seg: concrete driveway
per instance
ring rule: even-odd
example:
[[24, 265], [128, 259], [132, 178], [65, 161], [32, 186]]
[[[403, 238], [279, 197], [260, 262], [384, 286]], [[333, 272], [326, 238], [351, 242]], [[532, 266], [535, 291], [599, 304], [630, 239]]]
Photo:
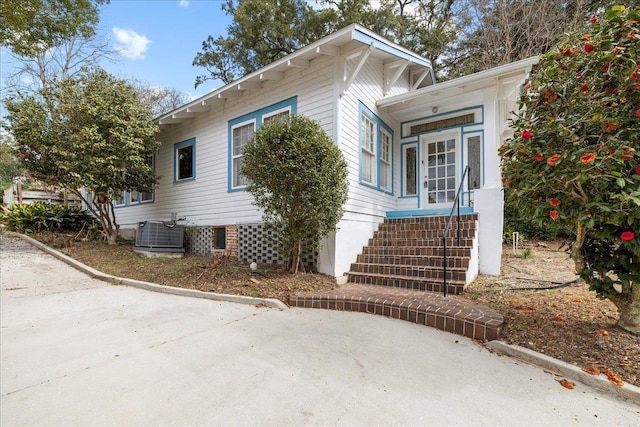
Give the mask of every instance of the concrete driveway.
[[574, 391], [561, 387], [554, 376], [510, 358], [495, 356], [469, 339], [397, 320], [358, 313], [297, 309], [279, 310], [155, 293], [94, 280], [20, 240], [0, 235], [0, 346], [1, 350], [0, 417], [1, 426], [36, 425], [385, 425], [639, 425], [640, 407], [577, 383]]

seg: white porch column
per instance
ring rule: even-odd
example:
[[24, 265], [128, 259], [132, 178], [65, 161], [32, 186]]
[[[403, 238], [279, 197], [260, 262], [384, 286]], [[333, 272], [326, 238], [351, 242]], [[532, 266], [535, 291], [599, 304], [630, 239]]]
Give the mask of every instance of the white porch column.
[[474, 197], [474, 212], [478, 212], [478, 233], [479, 255], [479, 269], [480, 273], [490, 275], [500, 275], [501, 265], [504, 203], [503, 190], [500, 188], [495, 187], [475, 190]]

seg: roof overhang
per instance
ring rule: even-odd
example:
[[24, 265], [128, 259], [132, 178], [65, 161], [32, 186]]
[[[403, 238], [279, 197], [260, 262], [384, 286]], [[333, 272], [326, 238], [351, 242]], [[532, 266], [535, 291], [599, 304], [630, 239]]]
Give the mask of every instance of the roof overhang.
[[466, 95], [475, 91], [503, 85], [518, 86], [527, 78], [534, 64], [538, 63], [538, 57], [533, 57], [447, 81], [399, 95], [382, 98], [377, 101], [377, 106], [395, 117], [422, 108], [452, 99], [457, 96]]
[[365, 46], [371, 57], [381, 59], [386, 66], [394, 70], [401, 67], [424, 77], [430, 77], [422, 84], [432, 84], [434, 80], [430, 61], [392, 42], [357, 24], [352, 24], [288, 55], [275, 61], [268, 65], [209, 93], [195, 100], [157, 118], [155, 122], [161, 126], [185, 122], [216, 107], [224, 104], [227, 100], [242, 97], [271, 83], [284, 79], [287, 73], [292, 71], [310, 67], [315, 58], [330, 56], [339, 56], [346, 60], [357, 57]]

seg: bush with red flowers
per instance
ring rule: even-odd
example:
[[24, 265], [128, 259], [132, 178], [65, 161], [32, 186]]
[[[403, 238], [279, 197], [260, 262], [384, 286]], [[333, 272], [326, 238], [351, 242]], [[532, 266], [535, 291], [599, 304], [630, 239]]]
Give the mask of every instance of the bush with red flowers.
[[568, 247], [579, 274], [601, 297], [610, 299], [618, 308], [620, 316], [619, 326], [640, 335], [640, 165], [640, 119], [638, 109], [640, 102], [640, 69], [636, 60], [640, 55], [640, 11], [617, 6], [600, 16], [591, 18], [580, 31], [568, 36], [557, 48], [541, 57], [521, 95], [519, 112], [512, 122], [513, 136], [499, 149], [503, 162], [503, 175], [512, 184], [506, 191], [507, 205], [540, 226], [556, 221], [570, 230], [571, 236]]

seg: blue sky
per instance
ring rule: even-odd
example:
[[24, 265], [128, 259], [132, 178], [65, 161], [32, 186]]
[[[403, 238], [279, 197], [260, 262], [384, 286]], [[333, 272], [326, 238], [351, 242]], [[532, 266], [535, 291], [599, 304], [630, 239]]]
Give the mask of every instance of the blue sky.
[[153, 86], [171, 87], [187, 93], [194, 97], [198, 97], [221, 85], [221, 81], [205, 83], [194, 90], [195, 77], [204, 72], [203, 68], [191, 66], [194, 56], [201, 50], [202, 43], [210, 34], [214, 37], [226, 34], [226, 29], [232, 19], [220, 9], [222, 2], [217, 0], [112, 0], [101, 8], [101, 32], [110, 39], [114, 48], [119, 49], [118, 62], [111, 64], [103, 64], [108, 71], [121, 77], [134, 77]]
[[[113, 0], [101, 8], [99, 33], [109, 41], [111, 47], [118, 50], [117, 61], [112, 63], [105, 62], [101, 64], [108, 72], [122, 78], [132, 77], [152, 85], [174, 88], [184, 92], [193, 98], [199, 97], [223, 84], [219, 81], [207, 82], [194, 89], [195, 76], [205, 73], [204, 68], [191, 66], [192, 62], [196, 54], [201, 50], [202, 43], [210, 34], [214, 37], [226, 34], [226, 29], [232, 19], [221, 10], [222, 1], [216, 0]], [[0, 58], [0, 67], [3, 85], [5, 74], [10, 73], [12, 66], [10, 57], [4, 49]]]

